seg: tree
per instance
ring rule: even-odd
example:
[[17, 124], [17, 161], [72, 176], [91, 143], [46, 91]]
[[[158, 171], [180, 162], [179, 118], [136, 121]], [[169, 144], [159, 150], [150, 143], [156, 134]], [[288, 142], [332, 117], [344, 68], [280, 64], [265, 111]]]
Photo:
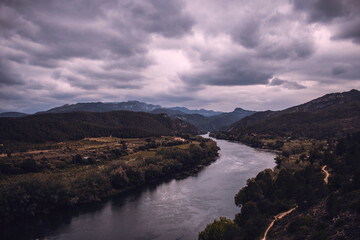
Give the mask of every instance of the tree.
[[198, 238], [200, 240], [229, 240], [236, 239], [237, 237], [240, 233], [239, 227], [231, 220], [221, 216], [219, 220], [214, 220], [213, 224], [208, 224], [204, 231], [200, 232]]

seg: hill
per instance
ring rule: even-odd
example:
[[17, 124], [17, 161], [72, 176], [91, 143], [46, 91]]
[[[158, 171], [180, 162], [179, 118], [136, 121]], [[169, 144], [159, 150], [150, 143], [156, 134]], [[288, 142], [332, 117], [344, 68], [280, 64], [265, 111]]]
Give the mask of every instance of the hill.
[[258, 112], [250, 116], [246, 117], [235, 123], [223, 132], [215, 134], [220, 137], [240, 140], [249, 135], [256, 136], [260, 136], [304, 138], [329, 138], [343, 136], [348, 133], [352, 133], [360, 130], [360, 92], [356, 90], [352, 90], [348, 92], [328, 94], [324, 96], [298, 106], [293, 107], [280, 111], [272, 111]]
[[87, 137], [94, 137], [109, 136], [129, 138], [130, 137], [141, 137], [182, 134], [197, 134], [198, 130], [192, 125], [177, 119], [173, 120], [164, 114], [152, 114], [140, 112], [120, 111], [115, 111], [111, 112], [100, 113], [86, 112], [80, 112], [53, 114], [38, 114], [20, 118], [0, 118], [0, 141], [40, 142], [53, 141], [75, 140]]
[[18, 112], [2, 112], [4, 113], [0, 113], [0, 118], [7, 117], [23, 117], [29, 115], [24, 113]]
[[38, 112], [36, 114], [53, 114], [76, 112], [102, 112], [119, 111], [146, 112], [154, 114], [166, 114], [173, 119], [180, 119], [189, 123], [195, 126], [203, 132], [216, 131], [223, 129], [229, 126], [239, 120], [256, 112], [253, 111], [245, 110], [237, 107], [234, 111], [229, 113], [203, 109], [197, 110], [190, 110], [184, 107], [178, 107], [164, 108], [159, 105], [155, 105], [137, 101], [127, 101], [129, 102], [109, 103], [96, 102], [86, 103], [67, 104], [59, 107], [50, 109], [46, 111]]
[[199, 114], [207, 117], [221, 114], [224, 112], [218, 112], [211, 110], [199, 109], [201, 110], [190, 110], [184, 107], [176, 107], [164, 108], [159, 105], [155, 105], [137, 101], [128, 101], [126, 102], [112, 102], [108, 103], [96, 102], [87, 103], [65, 104], [65, 105], [40, 112], [37, 114], [50, 113], [63, 113], [80, 111], [91, 112], [98, 112], [119, 111], [124, 110], [138, 112], [166, 113], [169, 115], [182, 114]]
[[190, 123], [197, 127], [199, 129], [206, 132], [211, 131], [215, 131], [223, 129], [229, 126], [239, 120], [245, 117], [255, 113], [254, 111], [245, 110], [240, 108], [236, 108], [233, 112], [225, 113], [220, 114], [215, 116], [205, 117], [199, 114], [177, 115], [171, 116], [174, 118], [178, 118], [182, 120]]
[[100, 112], [119, 111], [124, 110], [138, 112], [148, 112], [161, 107], [162, 106], [149, 104], [137, 101], [126, 101], [128, 102], [110, 103], [95, 102], [89, 103], [84, 103], [68, 104], [58, 107], [42, 112], [37, 113], [64, 113], [80, 111], [91, 112]]
[[159, 114], [161, 113], [166, 114], [171, 117], [171, 116], [178, 115], [185, 115], [185, 113], [178, 110], [175, 110], [167, 108], [160, 108], [153, 110], [149, 113], [155, 114]]
[[203, 116], [208, 117], [215, 116], [223, 113], [224, 112], [209, 110], [202, 109], [198, 110], [191, 110], [185, 107], [171, 107], [167, 109], [169, 109], [178, 111], [182, 112], [186, 114], [199, 114]]

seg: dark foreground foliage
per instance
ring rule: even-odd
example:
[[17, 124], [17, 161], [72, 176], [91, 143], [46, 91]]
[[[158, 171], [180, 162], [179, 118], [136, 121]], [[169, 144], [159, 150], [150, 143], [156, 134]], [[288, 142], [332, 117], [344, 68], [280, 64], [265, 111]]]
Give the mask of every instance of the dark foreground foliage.
[[[235, 197], [235, 204], [241, 207], [241, 213], [237, 214], [233, 220], [223, 218], [208, 225], [204, 231], [199, 234], [199, 240], [212, 239], [236, 239], [245, 240], [259, 239], [264, 233], [272, 217], [297, 205], [298, 207], [290, 220], [279, 221], [281, 226], [270, 231], [269, 239], [357, 239], [360, 235], [360, 231], [358, 227], [360, 223], [360, 133], [355, 133], [337, 141], [337, 144], [330, 144], [325, 150], [320, 147], [312, 151], [307, 159], [309, 163], [306, 167], [292, 170], [282, 168], [273, 170], [267, 169], [261, 172], [254, 178], [248, 180], [247, 184]], [[320, 168], [320, 164], [326, 164], [331, 173], [328, 185], [324, 181], [324, 175]]]

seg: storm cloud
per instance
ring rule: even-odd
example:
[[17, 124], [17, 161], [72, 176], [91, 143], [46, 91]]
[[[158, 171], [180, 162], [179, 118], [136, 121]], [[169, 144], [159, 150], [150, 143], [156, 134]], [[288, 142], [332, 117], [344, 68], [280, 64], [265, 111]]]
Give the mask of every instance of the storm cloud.
[[226, 86], [241, 86], [263, 84], [261, 85], [267, 84], [272, 77], [272, 71], [264, 69], [264, 67], [250, 63], [246, 57], [245, 58], [236, 56], [222, 56], [223, 59], [215, 62], [215, 66], [212, 67], [210, 66], [204, 70], [197, 72], [192, 72], [181, 76], [181, 79], [190, 85], [203, 85]]
[[280, 86], [289, 89], [302, 89], [306, 88], [306, 87], [296, 82], [286, 81], [288, 80], [284, 80], [277, 78], [275, 78], [270, 81], [272, 82], [269, 82], [269, 86]]
[[[356, 0], [284, 0], [266, 1], [228, 0], [224, 1], [210, 0], [72, 0], [56, 1], [52, 0], [14, 1], [6, 0], [0, 2], [0, 98], [2, 111], [24, 111], [29, 113], [64, 104], [82, 101], [113, 101], [140, 100], [165, 106], [182, 105], [192, 108], [213, 108], [226, 111], [238, 107], [262, 110], [267, 108], [278, 109], [291, 104], [301, 103], [331, 91], [343, 91], [360, 87], [360, 2]], [[288, 101], [282, 101], [278, 96], [287, 97]]]

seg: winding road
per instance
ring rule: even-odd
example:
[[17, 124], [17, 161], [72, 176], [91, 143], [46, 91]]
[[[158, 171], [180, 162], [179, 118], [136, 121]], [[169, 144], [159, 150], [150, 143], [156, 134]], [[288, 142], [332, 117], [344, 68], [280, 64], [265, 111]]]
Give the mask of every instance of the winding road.
[[297, 206], [285, 212], [279, 214], [275, 216], [273, 221], [270, 224], [266, 230], [264, 234], [264, 238], [263, 236], [262, 240], [266, 240], [266, 237], [268, 232], [274, 224], [275, 221], [278, 220], [282, 219], [285, 216], [289, 214], [297, 208]]
[[324, 181], [327, 185], [328, 183], [328, 178], [330, 175], [330, 173], [325, 169], [327, 166], [328, 165], [324, 165], [322, 168], [322, 170], [326, 175], [324, 179]]
[[[297, 208], [297, 206], [285, 212], [279, 214], [275, 216], [273, 221], [270, 224], [266, 230], [262, 239], [262, 240], [266, 240], [266, 237], [268, 232], [274, 224], [276, 220], [278, 220], [289, 214]], [[325, 169], [327, 166], [328, 165], [324, 165], [322, 168], [322, 170], [325, 174], [325, 176], [324, 180], [325, 184], [328, 184], [328, 178], [330, 175], [330, 173]]]

